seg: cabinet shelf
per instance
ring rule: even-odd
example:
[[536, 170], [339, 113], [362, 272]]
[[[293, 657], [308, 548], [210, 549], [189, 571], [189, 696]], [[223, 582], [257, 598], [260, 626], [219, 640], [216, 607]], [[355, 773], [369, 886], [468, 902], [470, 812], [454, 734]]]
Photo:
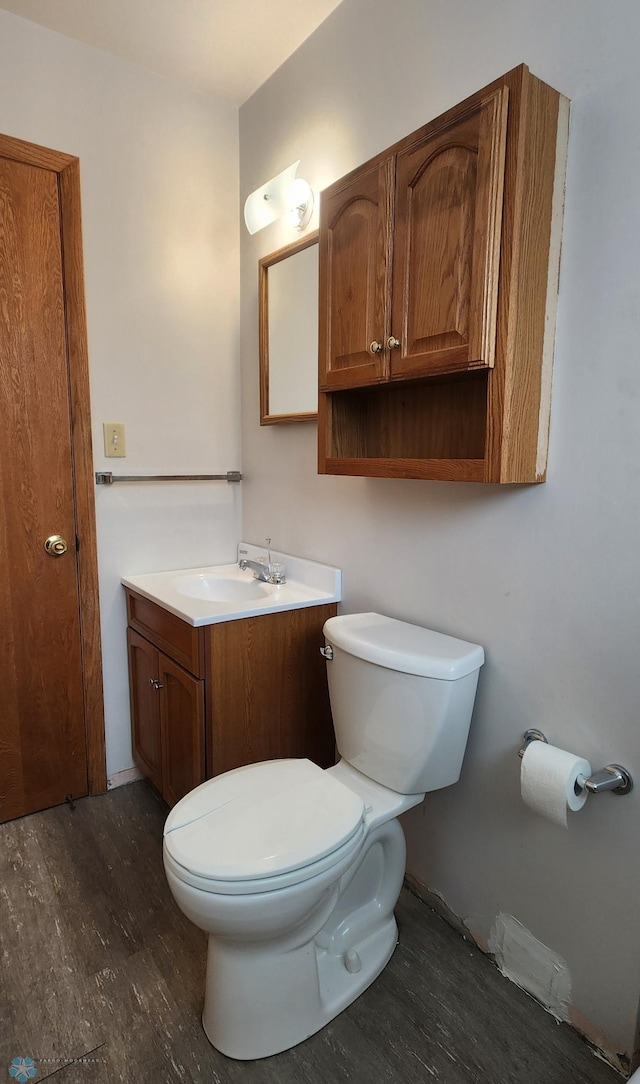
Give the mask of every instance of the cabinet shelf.
[[[375, 461], [404, 461], [396, 472], [409, 471], [408, 476], [422, 477], [427, 460], [430, 464], [459, 460], [481, 462], [484, 457], [486, 438], [487, 372], [479, 372], [416, 383], [400, 383], [331, 393], [324, 404], [329, 416], [330, 451], [326, 461], [327, 473], [345, 473], [345, 461], [367, 460], [373, 473], [379, 473]], [[450, 467], [446, 472], [447, 477], [461, 473]], [[467, 469], [477, 477], [481, 472], [475, 466]]]
[[377, 458], [355, 457], [353, 458], [337, 458], [327, 461], [325, 473], [335, 475], [345, 476], [436, 480], [437, 481], [457, 481], [480, 482], [484, 481], [484, 461], [480, 459], [427, 459]]

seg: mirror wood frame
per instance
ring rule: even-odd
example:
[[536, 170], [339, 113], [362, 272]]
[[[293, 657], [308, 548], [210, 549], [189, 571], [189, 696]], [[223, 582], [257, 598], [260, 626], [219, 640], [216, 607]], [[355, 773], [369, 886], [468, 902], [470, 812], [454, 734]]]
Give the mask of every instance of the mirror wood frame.
[[302, 238], [267, 255], [259, 260], [259, 357], [260, 379], [260, 425], [285, 424], [316, 421], [318, 416], [317, 410], [309, 412], [274, 414], [269, 413], [269, 321], [268, 298], [268, 276], [269, 268], [319, 242], [319, 231], [315, 230], [307, 234]]

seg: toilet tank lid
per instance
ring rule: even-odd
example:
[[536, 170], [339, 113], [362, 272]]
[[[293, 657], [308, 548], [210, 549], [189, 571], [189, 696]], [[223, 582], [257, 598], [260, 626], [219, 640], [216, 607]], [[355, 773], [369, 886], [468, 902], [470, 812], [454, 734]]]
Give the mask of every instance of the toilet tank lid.
[[375, 613], [347, 614], [329, 618], [324, 625], [324, 635], [331, 644], [354, 656], [387, 669], [442, 680], [457, 680], [479, 669], [484, 661], [484, 652], [481, 646], [444, 634]]

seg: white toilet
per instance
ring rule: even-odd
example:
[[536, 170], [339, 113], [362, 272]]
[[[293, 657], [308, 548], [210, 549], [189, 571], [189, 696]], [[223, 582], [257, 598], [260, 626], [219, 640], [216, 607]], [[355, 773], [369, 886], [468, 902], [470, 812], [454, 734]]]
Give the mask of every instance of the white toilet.
[[234, 1059], [255, 1059], [283, 1051], [315, 1033], [351, 1003], [376, 978], [391, 956], [398, 938], [394, 910], [405, 873], [405, 841], [397, 816], [423, 800], [425, 792], [448, 786], [459, 779], [483, 653], [482, 647], [370, 612], [331, 618], [324, 627], [330, 696], [340, 763], [324, 771], [307, 760], [283, 760], [244, 766], [207, 781], [183, 798], [168, 815], [164, 831], [164, 863], [170, 889], [182, 912], [209, 935], [203, 1027], [213, 1046]]

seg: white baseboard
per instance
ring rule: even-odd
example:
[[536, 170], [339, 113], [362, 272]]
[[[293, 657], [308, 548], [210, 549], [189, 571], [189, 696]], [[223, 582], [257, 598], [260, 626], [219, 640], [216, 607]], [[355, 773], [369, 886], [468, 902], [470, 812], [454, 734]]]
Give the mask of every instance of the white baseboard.
[[107, 787], [109, 790], [138, 780], [143, 778], [143, 773], [135, 766], [130, 768], [116, 773], [107, 779]]

